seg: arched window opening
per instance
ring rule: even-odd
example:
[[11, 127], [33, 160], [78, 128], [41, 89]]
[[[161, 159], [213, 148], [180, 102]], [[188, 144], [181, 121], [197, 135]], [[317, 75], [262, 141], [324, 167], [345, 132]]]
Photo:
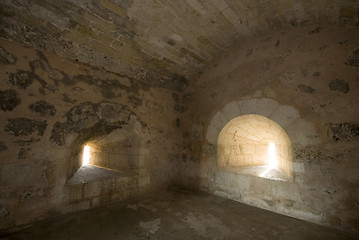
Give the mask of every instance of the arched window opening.
[[292, 151], [290, 139], [283, 129], [275, 122], [263, 116], [254, 114], [239, 116], [227, 123], [222, 130], [218, 138], [217, 145], [217, 154], [218, 167], [222, 170], [243, 174], [278, 180], [289, 180], [293, 177], [292, 158]]
[[67, 182], [67, 185], [93, 182], [105, 179], [132, 176], [136, 176], [139, 172], [140, 164], [141, 166], [140, 160], [144, 158], [147, 153], [143, 151], [143, 149], [139, 148], [137, 138], [120, 129], [114, 131], [108, 135], [98, 137], [85, 142], [79, 146], [77, 155], [78, 163], [78, 168], [71, 176]]

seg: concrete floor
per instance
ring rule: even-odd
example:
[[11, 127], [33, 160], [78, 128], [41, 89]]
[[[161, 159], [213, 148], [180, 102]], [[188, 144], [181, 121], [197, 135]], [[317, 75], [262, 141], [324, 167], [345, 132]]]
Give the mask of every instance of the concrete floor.
[[114, 203], [103, 207], [69, 214], [36, 223], [29, 227], [14, 233], [1, 233], [3, 239], [16, 240], [26, 239], [47, 240], [83, 240], [100, 239], [104, 240], [133, 239], [162, 239], [166, 240], [175, 239], [266, 239], [288, 239], [292, 240], [301, 239], [323, 239], [327, 240], [334, 239], [359, 239], [359, 234], [345, 232], [313, 224], [267, 211], [205, 193], [181, 188], [172, 188], [167, 191], [146, 195], [145, 199]]

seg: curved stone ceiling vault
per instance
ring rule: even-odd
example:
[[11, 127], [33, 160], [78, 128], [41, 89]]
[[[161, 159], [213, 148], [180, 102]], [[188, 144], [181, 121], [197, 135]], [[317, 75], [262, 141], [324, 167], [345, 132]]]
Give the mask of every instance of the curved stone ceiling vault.
[[164, 0], [65, 0], [61, 1], [39, 0], [3, 0], [0, 4], [0, 37], [19, 42], [31, 47], [52, 52], [82, 62], [104, 68], [128, 78], [141, 81], [151, 85], [181, 91], [186, 87], [187, 81], [197, 73], [215, 56], [235, 42], [273, 30], [304, 25], [329, 24], [338, 24], [359, 25], [359, 0], [335, 0], [331, 1], [321, 0], [312, 1], [296, 0], [280, 0], [276, 1], [264, 0], [186, 0], [182, 1]]

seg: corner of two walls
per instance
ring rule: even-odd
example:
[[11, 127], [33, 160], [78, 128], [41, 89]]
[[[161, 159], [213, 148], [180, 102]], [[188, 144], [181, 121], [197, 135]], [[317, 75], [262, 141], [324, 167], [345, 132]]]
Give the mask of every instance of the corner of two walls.
[[[191, 105], [187, 113], [187, 118], [181, 165], [181, 180], [186, 186], [200, 189], [248, 204], [301, 219], [325, 225], [358, 230], [359, 226], [357, 220], [359, 216], [358, 203], [359, 164], [357, 160], [359, 145], [359, 104], [358, 100], [359, 92], [359, 35], [357, 27], [331, 26], [304, 26], [268, 34], [232, 47], [218, 59], [214, 61], [205, 69], [193, 88], [188, 90], [187, 94], [192, 93]], [[245, 114], [259, 114], [277, 122], [289, 136], [292, 146], [294, 179], [290, 181], [279, 181], [244, 175], [219, 170], [217, 164], [217, 138], [223, 127], [232, 119]]]
[[[160, 88], [141, 83], [128, 77], [57, 56], [32, 49], [13, 42], [0, 40], [0, 62], [1, 66], [0, 79], [0, 213], [0, 229], [8, 228], [55, 215], [87, 208], [112, 201], [123, 199], [168, 186], [178, 179], [178, 154], [181, 144], [178, 114], [178, 93], [164, 86]], [[110, 154], [117, 153], [116, 146], [128, 153], [123, 155], [125, 159], [119, 159], [128, 169], [132, 168], [132, 177], [116, 179], [112, 178], [70, 186], [66, 184], [81, 164], [79, 160], [83, 145], [88, 142], [110, 144], [111, 149], [106, 156], [109, 161], [118, 161]]]

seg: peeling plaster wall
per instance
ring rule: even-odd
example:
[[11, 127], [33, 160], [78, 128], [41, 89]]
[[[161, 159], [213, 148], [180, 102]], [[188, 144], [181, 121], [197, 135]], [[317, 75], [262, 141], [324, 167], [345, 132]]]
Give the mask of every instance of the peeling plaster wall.
[[[63, 213], [88, 208], [108, 202], [136, 196], [174, 183], [178, 178], [178, 157], [181, 141], [178, 137], [180, 122], [177, 117], [179, 106], [178, 93], [162, 88], [155, 88], [126, 77], [60, 57], [22, 46], [16, 43], [0, 40], [0, 59], [1, 65], [0, 80], [0, 229], [7, 228]], [[123, 143], [129, 153], [127, 161], [132, 170], [127, 177], [102, 179], [101, 181], [84, 183], [70, 186], [66, 184], [73, 174], [80, 166], [79, 160], [83, 144], [88, 141], [97, 142], [104, 146], [121, 147]]]
[[[359, 164], [358, 160], [359, 150], [359, 71], [358, 64], [359, 32], [357, 27], [341, 27], [317, 25], [310, 27], [299, 27], [295, 30], [288, 29], [249, 39], [230, 48], [216, 60], [211, 62], [195, 84], [184, 93], [183, 102], [190, 104], [189, 111], [183, 114], [183, 132], [184, 142], [182, 151], [181, 172], [182, 182], [187, 186], [204, 190], [222, 196], [276, 212], [313, 222], [332, 226], [359, 230], [359, 224], [359, 191]], [[292, 146], [294, 179], [290, 181], [277, 181], [223, 171], [218, 169], [216, 156], [218, 136], [221, 130], [231, 119], [244, 114], [259, 114], [277, 122], [286, 132], [291, 140]]]

